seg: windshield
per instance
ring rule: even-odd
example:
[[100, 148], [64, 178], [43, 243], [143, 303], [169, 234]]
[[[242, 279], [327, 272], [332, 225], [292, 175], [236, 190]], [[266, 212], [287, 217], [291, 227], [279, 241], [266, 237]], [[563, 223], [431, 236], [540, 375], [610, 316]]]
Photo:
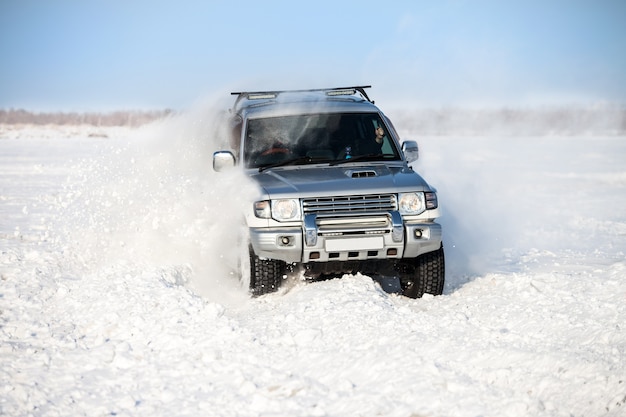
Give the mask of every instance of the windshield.
[[401, 160], [400, 155], [387, 127], [378, 113], [343, 113], [339, 114], [315, 114], [249, 119], [247, 123], [244, 147], [244, 160], [247, 168], [259, 168], [284, 165], [346, 161], [368, 155], [367, 160]]

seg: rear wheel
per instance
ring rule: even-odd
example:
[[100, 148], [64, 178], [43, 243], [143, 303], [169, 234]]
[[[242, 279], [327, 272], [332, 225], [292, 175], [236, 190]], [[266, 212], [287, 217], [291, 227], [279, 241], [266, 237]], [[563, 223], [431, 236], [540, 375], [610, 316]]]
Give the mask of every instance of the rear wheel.
[[425, 294], [442, 295], [445, 278], [445, 263], [443, 246], [438, 250], [424, 254], [405, 264], [402, 278], [403, 290], [403, 295], [413, 298], [420, 298]]
[[280, 288], [286, 269], [286, 263], [283, 261], [271, 259], [263, 259], [258, 257], [250, 247], [250, 288], [252, 295], [257, 296], [275, 292]]

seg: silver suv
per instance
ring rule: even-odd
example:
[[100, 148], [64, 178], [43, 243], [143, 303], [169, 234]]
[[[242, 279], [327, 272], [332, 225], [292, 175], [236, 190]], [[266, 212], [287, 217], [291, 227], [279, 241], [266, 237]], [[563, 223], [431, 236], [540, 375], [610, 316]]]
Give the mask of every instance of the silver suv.
[[369, 85], [343, 88], [232, 93], [236, 98], [230, 116], [230, 138], [232, 149], [214, 152], [213, 167], [218, 172], [238, 165], [259, 185], [259, 197], [245, 214], [249, 235], [249, 287], [254, 296], [276, 291], [289, 273], [299, 273], [308, 279], [314, 280], [360, 272], [377, 280], [385, 290], [416, 298], [426, 293], [437, 295], [442, 294], [445, 273], [441, 226], [434, 221], [440, 216], [436, 191], [408, 164], [418, 159], [418, 147], [415, 141], [401, 141], [391, 122], [368, 97], [365, 90]]

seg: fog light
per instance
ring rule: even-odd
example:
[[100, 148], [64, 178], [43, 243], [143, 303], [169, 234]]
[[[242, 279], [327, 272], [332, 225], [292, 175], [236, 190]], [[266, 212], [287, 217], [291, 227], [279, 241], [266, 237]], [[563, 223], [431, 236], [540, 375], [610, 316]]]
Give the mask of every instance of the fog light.
[[309, 259], [319, 259], [320, 257], [320, 253], [318, 252], [312, 252], [309, 257]]
[[387, 256], [396, 256], [397, 254], [397, 249], [395, 248], [389, 248], [387, 251]]
[[293, 245], [293, 238], [290, 236], [279, 236], [278, 239], [278, 244], [281, 246], [289, 246]]
[[415, 229], [414, 234], [415, 238], [417, 239], [421, 239], [422, 237], [422, 230], [420, 229]]

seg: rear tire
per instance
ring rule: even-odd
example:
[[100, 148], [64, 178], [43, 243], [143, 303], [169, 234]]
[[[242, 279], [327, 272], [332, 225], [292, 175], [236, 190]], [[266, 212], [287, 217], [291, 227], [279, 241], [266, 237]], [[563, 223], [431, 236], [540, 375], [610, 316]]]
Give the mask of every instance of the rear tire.
[[276, 292], [281, 286], [286, 269], [286, 263], [283, 261], [271, 259], [260, 259], [250, 247], [250, 290], [253, 296], [258, 296], [274, 292]]
[[443, 246], [438, 250], [424, 254], [412, 260], [411, 265], [407, 265], [406, 271], [402, 279], [403, 289], [403, 295], [412, 298], [420, 298], [425, 294], [442, 295], [445, 279], [445, 260]]

